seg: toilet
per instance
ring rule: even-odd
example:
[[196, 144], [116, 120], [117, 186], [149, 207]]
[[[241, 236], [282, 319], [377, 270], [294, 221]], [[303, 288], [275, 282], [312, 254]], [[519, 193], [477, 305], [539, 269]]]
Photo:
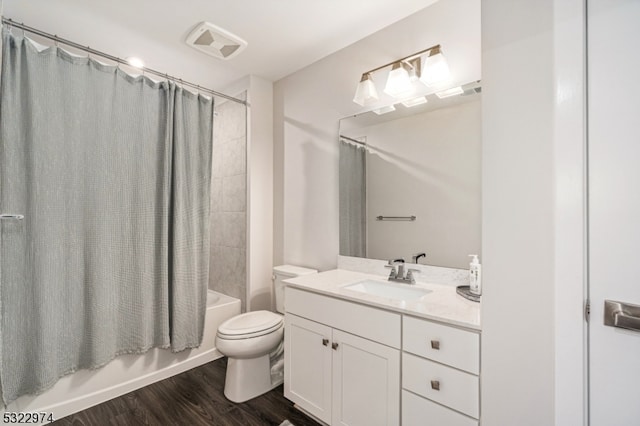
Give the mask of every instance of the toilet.
[[317, 273], [316, 270], [289, 265], [273, 267], [273, 278], [276, 309], [279, 313], [263, 310], [244, 313], [236, 316], [224, 322], [219, 326], [216, 337], [216, 348], [224, 355], [228, 357], [224, 394], [230, 400], [237, 403], [246, 401], [265, 393], [283, 383], [284, 373], [284, 345], [283, 341], [284, 333], [284, 299], [284, 287], [283, 280], [299, 276]]

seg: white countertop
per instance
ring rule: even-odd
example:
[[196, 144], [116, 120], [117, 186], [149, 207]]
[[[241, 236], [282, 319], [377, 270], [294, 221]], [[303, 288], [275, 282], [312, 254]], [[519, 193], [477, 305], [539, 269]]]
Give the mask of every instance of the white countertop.
[[[288, 286], [293, 287], [350, 301], [450, 324], [480, 331], [480, 303], [470, 301], [458, 295], [455, 287], [451, 286], [419, 282], [409, 287], [414, 288], [418, 287], [428, 289], [430, 293], [416, 300], [402, 301], [364, 293], [343, 288], [345, 286], [367, 279], [386, 281], [386, 277], [364, 273], [339, 269], [288, 279], [283, 282]], [[393, 285], [408, 286], [407, 284], [393, 283]]]

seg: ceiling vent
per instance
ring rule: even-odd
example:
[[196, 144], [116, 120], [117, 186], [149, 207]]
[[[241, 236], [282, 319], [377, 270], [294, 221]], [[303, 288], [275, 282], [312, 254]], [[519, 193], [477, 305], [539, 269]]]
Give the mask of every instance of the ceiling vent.
[[247, 46], [247, 42], [235, 35], [208, 22], [202, 22], [187, 36], [186, 43], [190, 46], [207, 54], [223, 60], [228, 60], [238, 55]]

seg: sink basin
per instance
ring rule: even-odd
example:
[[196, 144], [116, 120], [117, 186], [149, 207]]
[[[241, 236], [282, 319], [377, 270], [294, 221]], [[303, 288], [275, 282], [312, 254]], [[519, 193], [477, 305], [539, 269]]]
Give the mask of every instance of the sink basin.
[[419, 287], [410, 287], [405, 284], [390, 283], [372, 280], [365, 280], [356, 283], [344, 286], [343, 288], [367, 294], [398, 300], [416, 300], [431, 292], [430, 290]]

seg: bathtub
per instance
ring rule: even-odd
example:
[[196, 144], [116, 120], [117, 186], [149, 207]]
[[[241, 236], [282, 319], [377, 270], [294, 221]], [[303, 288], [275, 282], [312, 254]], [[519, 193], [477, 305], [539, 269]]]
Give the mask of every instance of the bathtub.
[[[218, 326], [224, 321], [240, 313], [240, 300], [210, 290], [207, 295], [207, 306], [203, 342], [199, 348], [185, 351], [175, 354], [163, 349], [152, 349], [141, 355], [121, 355], [100, 369], [92, 370], [82, 370], [62, 378], [50, 389], [38, 396], [23, 396], [6, 407], [7, 412], [50, 412], [56, 420], [161, 380], [222, 357], [220, 353], [215, 347], [215, 337]], [[0, 413], [5, 411], [0, 408]]]

